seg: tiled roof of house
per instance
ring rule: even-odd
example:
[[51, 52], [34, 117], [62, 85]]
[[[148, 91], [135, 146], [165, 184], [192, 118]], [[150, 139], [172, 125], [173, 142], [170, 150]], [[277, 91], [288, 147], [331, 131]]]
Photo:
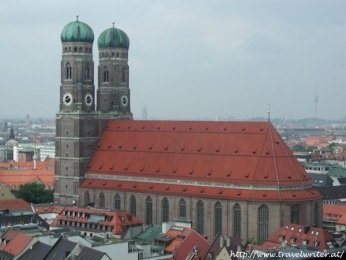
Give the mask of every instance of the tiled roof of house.
[[[166, 232], [163, 236], [167, 237], [169, 241], [165, 249], [165, 252], [174, 254], [175, 259], [202, 259], [205, 255], [210, 245], [208, 241], [201, 235], [197, 232], [191, 228], [185, 227], [176, 227], [174, 226]], [[196, 252], [195, 258], [186, 258], [194, 253], [192, 252]]]
[[[133, 182], [133, 186], [137, 185], [149, 190], [137, 177], [149, 178], [152, 184], [159, 179], [169, 179], [185, 181], [211, 182], [241, 186], [245, 189], [250, 186], [260, 186], [263, 191], [263, 186], [270, 186], [271, 188], [299, 186], [297, 193], [301, 192], [301, 187], [308, 188], [311, 184], [311, 179], [298, 162], [290, 150], [270, 122], [219, 122], [185, 121], [146, 121], [124, 120], [110, 120], [107, 124], [97, 145], [87, 171], [87, 178], [83, 183], [83, 187], [102, 187], [96, 179], [116, 180], [121, 175], [121, 183], [112, 183], [116, 185], [123, 183], [126, 185], [126, 177]], [[318, 191], [314, 194], [307, 192], [304, 196], [308, 199], [315, 199], [319, 196]], [[280, 197], [280, 192], [274, 191], [272, 198]], [[182, 185], [174, 185], [172, 181], [170, 187], [177, 186], [180, 190]], [[160, 185], [155, 185], [154, 190], [158, 190]], [[253, 197], [257, 198], [259, 194], [255, 193]], [[294, 197], [292, 193], [287, 196]], [[218, 188], [216, 192], [222, 192]]]
[[30, 182], [37, 181], [43, 184], [47, 187], [54, 187], [54, 163], [51, 161], [46, 161], [44, 162], [37, 162], [37, 168], [33, 170], [33, 162], [20, 162], [0, 163], [0, 183], [1, 183], [11, 188], [18, 188], [20, 184], [25, 184]]
[[321, 251], [326, 249], [330, 249], [330, 245], [328, 243], [334, 240], [330, 233], [322, 228], [316, 227], [305, 226], [293, 224], [288, 224], [281, 227], [271, 234], [265, 242], [261, 245], [254, 247], [261, 250], [275, 249], [279, 249], [283, 243], [287, 246], [300, 248], [305, 247], [315, 248], [316, 250]]
[[6, 210], [4, 209], [13, 210], [24, 210], [24, 209], [32, 211], [31, 205], [25, 201], [21, 199], [9, 199], [5, 200], [0, 200], [0, 210]]
[[21, 232], [11, 229], [7, 229], [5, 232], [0, 235], [0, 251], [3, 251], [13, 256], [16, 256], [22, 253], [25, 248], [29, 245], [33, 238]]

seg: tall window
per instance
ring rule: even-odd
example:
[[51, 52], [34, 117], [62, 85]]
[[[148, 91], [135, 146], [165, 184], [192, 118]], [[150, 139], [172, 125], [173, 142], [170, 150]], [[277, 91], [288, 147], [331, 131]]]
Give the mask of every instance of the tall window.
[[314, 223], [312, 224], [316, 225], [320, 225], [319, 222], [320, 222], [319, 215], [319, 207], [318, 202], [315, 203], [314, 212], [314, 218], [313, 216]]
[[233, 227], [234, 237], [240, 238], [241, 234], [241, 209], [238, 203], [233, 206]]
[[163, 198], [162, 203], [162, 222], [168, 222], [169, 220], [169, 202], [167, 198]]
[[86, 191], [85, 194], [84, 198], [85, 206], [87, 206], [90, 202], [90, 195], [88, 191]]
[[196, 224], [197, 232], [201, 233], [200, 234], [204, 233], [204, 205], [202, 201], [198, 201], [197, 204], [197, 219]]
[[186, 216], [186, 203], [184, 199], [181, 199], [179, 202], [179, 216], [180, 218], [184, 218], [185, 220]]
[[85, 69], [85, 80], [89, 80], [90, 78], [90, 72], [89, 65], [87, 65], [87, 67]]
[[220, 202], [216, 202], [214, 207], [215, 217], [215, 235], [218, 234], [222, 234], [222, 206]]
[[269, 231], [269, 211], [267, 206], [265, 205], [263, 205], [259, 207], [258, 212], [258, 240], [257, 242], [261, 243], [265, 241], [267, 239]]
[[103, 82], [109, 82], [109, 73], [107, 69], [105, 69], [103, 73]]
[[105, 197], [102, 191], [99, 195], [99, 208], [105, 208]]
[[72, 79], [72, 68], [69, 62], [68, 64], [67, 62], [66, 67], [66, 76], [65, 74], [66, 79]]
[[126, 82], [126, 68], [122, 68], [121, 75], [121, 82]]
[[130, 200], [130, 213], [135, 216], [136, 216], [136, 199], [134, 195], [131, 195]]
[[121, 201], [120, 196], [119, 194], [115, 194], [114, 199], [114, 206], [115, 210], [120, 210], [121, 208]]
[[296, 204], [291, 207], [291, 223], [295, 224], [299, 224], [300, 220], [300, 209], [298, 204]]
[[148, 225], [152, 224], [152, 200], [150, 196], [149, 195], [146, 199], [146, 224]]

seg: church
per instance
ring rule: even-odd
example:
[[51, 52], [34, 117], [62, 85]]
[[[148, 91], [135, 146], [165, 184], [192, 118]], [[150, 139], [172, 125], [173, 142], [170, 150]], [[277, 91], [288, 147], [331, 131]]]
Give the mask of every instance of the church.
[[126, 33], [114, 26], [102, 32], [97, 40], [99, 61], [98, 70], [98, 87], [95, 92], [93, 51], [94, 33], [90, 26], [76, 19], [65, 26], [61, 33], [62, 50], [61, 71], [60, 104], [59, 111], [56, 115], [56, 151], [54, 201], [61, 204], [93, 205], [97, 208], [129, 211], [148, 225], [175, 220], [190, 222], [193, 228], [202, 234], [206, 234], [211, 240], [219, 233], [246, 241], [262, 242], [276, 229], [287, 223], [306, 225], [322, 225], [322, 195], [312, 187], [312, 181], [270, 122], [174, 121], [144, 121], [134, 120], [130, 108], [130, 100], [128, 54], [130, 42]]

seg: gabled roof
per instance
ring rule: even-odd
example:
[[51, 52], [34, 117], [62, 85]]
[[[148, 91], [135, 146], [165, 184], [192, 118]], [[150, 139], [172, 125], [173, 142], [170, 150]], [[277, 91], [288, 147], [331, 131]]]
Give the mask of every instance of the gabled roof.
[[127, 190], [142, 192], [176, 194], [199, 196], [208, 196], [246, 200], [264, 200], [268, 201], [287, 200], [312, 200], [321, 198], [321, 194], [311, 188], [312, 180], [296, 159], [293, 154], [270, 122], [226, 122], [180, 121], [147, 121], [125, 120], [110, 120], [105, 127], [88, 167], [86, 177], [82, 184], [82, 188], [93, 188]]
[[65, 259], [72, 251], [77, 244], [66, 239], [63, 239], [63, 237], [60, 237], [52, 247], [46, 255], [44, 259]]
[[323, 200], [337, 200], [346, 199], [346, 189], [344, 185], [340, 185], [342, 186], [321, 187], [315, 187], [323, 196]]

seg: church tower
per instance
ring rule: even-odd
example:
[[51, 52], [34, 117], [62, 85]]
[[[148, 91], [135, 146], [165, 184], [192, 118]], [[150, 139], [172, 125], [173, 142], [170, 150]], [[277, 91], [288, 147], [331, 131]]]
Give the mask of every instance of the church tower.
[[99, 112], [100, 126], [101, 130], [105, 122], [109, 119], [132, 119], [132, 115], [130, 107], [129, 71], [128, 60], [129, 39], [125, 32], [119, 29], [115, 28], [113, 22], [113, 27], [102, 32], [98, 39], [99, 56], [98, 79], [98, 94], [97, 111]]
[[91, 28], [86, 24], [78, 20], [78, 16], [76, 21], [71, 22], [64, 27], [61, 34], [62, 50], [61, 73], [60, 100], [60, 106], [59, 111], [56, 116], [56, 152], [55, 175], [54, 201], [58, 203], [69, 204], [74, 203], [79, 204], [79, 187], [98, 138], [98, 118], [95, 109], [94, 66], [92, 52], [93, 48], [94, 34]]

